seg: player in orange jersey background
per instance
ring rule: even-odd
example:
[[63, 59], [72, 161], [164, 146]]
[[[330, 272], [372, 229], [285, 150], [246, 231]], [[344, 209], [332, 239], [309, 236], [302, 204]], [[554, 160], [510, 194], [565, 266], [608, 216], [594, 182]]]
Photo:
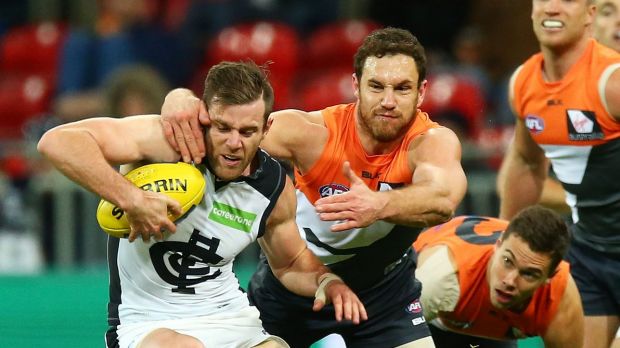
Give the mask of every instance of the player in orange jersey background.
[[615, 176], [620, 166], [620, 54], [590, 38], [595, 12], [594, 0], [563, 1], [559, 0], [533, 0], [532, 15], [533, 29], [542, 50], [517, 68], [511, 79], [510, 94], [511, 105], [517, 118], [514, 139], [506, 155], [498, 176], [498, 189], [501, 200], [500, 218], [511, 219], [521, 208], [538, 202], [550, 162], [556, 176], [562, 184], [571, 210], [573, 239], [567, 257], [571, 265], [571, 273], [579, 289], [586, 315], [584, 345], [588, 348], [609, 348], [620, 324], [620, 199], [620, 183]]
[[518, 338], [541, 336], [546, 347], [580, 347], [583, 340], [583, 314], [579, 294], [569, 271], [569, 265], [562, 259], [568, 248], [570, 237], [566, 225], [559, 215], [549, 209], [537, 205], [522, 210], [511, 222], [488, 217], [472, 216], [456, 217], [449, 222], [429, 229], [421, 233], [414, 245], [419, 256], [416, 276], [423, 283], [422, 302], [426, 319], [432, 321], [430, 325], [437, 348], [452, 348], [478, 346], [488, 348], [516, 348]]

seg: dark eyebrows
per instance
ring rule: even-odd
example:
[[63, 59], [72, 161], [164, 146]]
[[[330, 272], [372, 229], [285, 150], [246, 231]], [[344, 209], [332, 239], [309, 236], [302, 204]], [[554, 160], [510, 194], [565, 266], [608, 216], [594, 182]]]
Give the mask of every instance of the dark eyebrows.
[[[227, 122], [221, 119], [217, 118], [214, 118], [210, 121], [212, 122], [212, 126], [221, 127], [223, 127], [229, 129], [235, 128]], [[240, 132], [245, 132], [250, 131], [255, 132], [259, 130], [261, 126], [255, 125], [248, 125], [250, 126], [246, 126], [239, 129]]]
[[219, 125], [226, 126], [228, 126], [226, 122], [224, 121], [219, 117], [215, 116], [211, 116], [211, 123], [215, 123]]
[[[539, 269], [531, 267], [526, 267], [528, 268], [520, 269], [519, 268], [519, 273], [523, 273], [524, 272], [529, 273], [535, 275], [539, 277], [543, 275], [543, 272]], [[510, 254], [512, 260], [515, 260], [516, 258], [514, 254], [508, 249], [505, 250], [505, 251]]]
[[[395, 88], [398, 88], [407, 85], [415, 85], [415, 83], [411, 80], [407, 79], [405, 80], [404, 80], [395, 85]], [[382, 86], [386, 85], [385, 84], [373, 78], [369, 78], [368, 80], [368, 84], [376, 84]]]

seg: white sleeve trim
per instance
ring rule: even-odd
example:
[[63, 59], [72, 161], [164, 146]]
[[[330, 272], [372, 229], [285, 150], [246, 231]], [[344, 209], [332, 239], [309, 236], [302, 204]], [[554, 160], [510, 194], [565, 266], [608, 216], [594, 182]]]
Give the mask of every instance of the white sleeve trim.
[[598, 84], [598, 91], [603, 105], [608, 114], [611, 114], [608, 105], [605, 94], [605, 89], [608, 81], [612, 73], [620, 67], [620, 63], [616, 63], [610, 65], [604, 70], [599, 79]]
[[517, 67], [511, 76], [509, 80], [508, 92], [509, 106], [513, 114], [513, 115], [518, 116], [514, 104], [514, 92], [515, 94], [514, 88], [516, 83], [516, 79], [523, 67], [523, 65], [519, 65], [521, 66]]

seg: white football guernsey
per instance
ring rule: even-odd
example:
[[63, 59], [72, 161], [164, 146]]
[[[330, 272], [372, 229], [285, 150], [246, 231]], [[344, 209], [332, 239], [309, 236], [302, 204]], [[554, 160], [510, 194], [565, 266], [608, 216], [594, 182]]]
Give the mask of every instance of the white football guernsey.
[[114, 326], [144, 321], [175, 319], [219, 314], [229, 310], [238, 310], [249, 305], [246, 295], [240, 288], [238, 280], [233, 272], [233, 261], [240, 252], [264, 233], [265, 223], [285, 184], [285, 172], [280, 164], [261, 150], [257, 153], [259, 165], [252, 175], [227, 182], [219, 181], [207, 167], [201, 167], [207, 183], [204, 199], [185, 216], [177, 221], [177, 231], [173, 234], [166, 234], [164, 240], [144, 242], [139, 238], [131, 244], [125, 239], [110, 238], [108, 251], [110, 278], [109, 325]]

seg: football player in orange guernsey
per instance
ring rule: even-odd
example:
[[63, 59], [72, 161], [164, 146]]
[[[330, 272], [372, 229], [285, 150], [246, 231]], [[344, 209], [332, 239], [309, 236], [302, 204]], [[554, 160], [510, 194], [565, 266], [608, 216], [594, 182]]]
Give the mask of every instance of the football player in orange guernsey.
[[[353, 292], [310, 251], [298, 234], [295, 219], [296, 198], [292, 184], [281, 165], [259, 148], [273, 103], [273, 92], [264, 71], [253, 63], [235, 63], [224, 62], [210, 68], [205, 84], [204, 99], [213, 122], [204, 135], [208, 150], [206, 165], [202, 167], [207, 190], [202, 201], [175, 225], [168, 220], [167, 211], [178, 213], [180, 204], [163, 194], [141, 190], [116, 171], [111, 165], [143, 162], [177, 162], [181, 156], [167, 143], [158, 115], [142, 115], [123, 118], [93, 118], [60, 126], [47, 132], [39, 142], [38, 149], [65, 175], [124, 210], [131, 227], [130, 239], [109, 238], [108, 249], [110, 276], [109, 330], [106, 339], [107, 347], [197, 347], [289, 347], [283, 340], [264, 331], [256, 308], [250, 305], [233, 272], [232, 261], [250, 243], [258, 241], [267, 256], [272, 271], [284, 287], [301, 296], [314, 297], [313, 311], [323, 308], [327, 298], [332, 302], [326, 315], [341, 323], [343, 317], [355, 324], [367, 318], [364, 307]], [[161, 234], [161, 228], [175, 233]]]
[[582, 300], [585, 316], [585, 334], [584, 343], [586, 348], [609, 348], [620, 324], [620, 224], [620, 181], [616, 178], [620, 167], [620, 53], [595, 41], [591, 36], [595, 7], [594, 0], [532, 0], [532, 25], [541, 50], [516, 69], [510, 81], [510, 102], [516, 117], [515, 136], [502, 164], [498, 177], [498, 191], [501, 199], [500, 218], [511, 219], [521, 208], [538, 202], [550, 162], [556, 176], [564, 188], [572, 217], [571, 231], [573, 238], [567, 257]]
[[551, 210], [540, 206], [533, 206], [523, 210], [510, 222], [489, 217], [465, 216], [454, 218], [449, 222], [422, 232], [413, 246], [419, 254], [417, 276], [423, 284], [422, 303], [427, 320], [431, 320], [431, 328], [437, 348], [453, 348], [477, 346], [488, 348], [517, 348], [517, 338], [541, 336], [546, 347], [562, 348], [579, 348], [583, 340], [584, 322], [579, 293], [569, 271], [569, 265], [562, 259], [569, 246], [570, 236], [566, 225], [559, 215]]
[[[595, 0], [596, 8], [596, 12], [592, 26], [592, 35], [598, 42], [619, 52], [620, 52], [620, 0]], [[560, 183], [549, 177], [545, 182], [540, 202], [543, 205], [563, 213], [570, 213], [570, 207], [565, 203], [566, 196], [563, 188]]]

